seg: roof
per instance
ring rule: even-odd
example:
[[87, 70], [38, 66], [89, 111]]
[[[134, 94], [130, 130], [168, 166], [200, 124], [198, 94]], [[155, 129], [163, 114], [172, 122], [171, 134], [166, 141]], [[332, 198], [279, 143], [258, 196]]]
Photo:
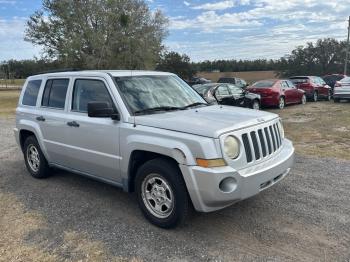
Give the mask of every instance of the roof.
[[84, 70], [80, 71], [75, 71], [55, 72], [42, 74], [31, 76], [31, 78], [34, 77], [43, 77], [54, 76], [59, 77], [66, 76], [64, 77], [73, 76], [99, 76], [103, 75], [108, 74], [112, 75], [113, 77], [124, 76], [131, 76], [152, 75], [174, 75], [174, 74], [166, 72], [153, 71], [139, 70]]

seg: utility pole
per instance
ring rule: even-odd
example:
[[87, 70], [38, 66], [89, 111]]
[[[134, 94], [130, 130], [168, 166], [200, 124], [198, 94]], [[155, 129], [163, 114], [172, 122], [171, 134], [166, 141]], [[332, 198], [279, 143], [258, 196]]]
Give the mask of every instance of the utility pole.
[[344, 71], [344, 75], [347, 75], [347, 69], [349, 57], [349, 42], [350, 38], [349, 40], [350, 36], [350, 17], [349, 15], [348, 26], [348, 31], [347, 40], [346, 55], [345, 62]]

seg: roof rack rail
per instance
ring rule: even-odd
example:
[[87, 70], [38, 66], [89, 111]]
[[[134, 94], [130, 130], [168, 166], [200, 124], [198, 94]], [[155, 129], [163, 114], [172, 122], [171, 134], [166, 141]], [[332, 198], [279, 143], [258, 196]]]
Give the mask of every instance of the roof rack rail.
[[78, 68], [65, 68], [61, 69], [55, 69], [39, 72], [38, 74], [56, 73], [63, 72], [78, 71], [82, 71], [82, 69]]

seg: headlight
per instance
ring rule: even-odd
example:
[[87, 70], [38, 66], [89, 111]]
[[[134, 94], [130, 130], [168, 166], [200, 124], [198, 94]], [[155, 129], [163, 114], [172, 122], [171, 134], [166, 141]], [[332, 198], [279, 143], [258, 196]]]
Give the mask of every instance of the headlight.
[[229, 158], [234, 159], [238, 157], [240, 150], [239, 146], [240, 148], [239, 142], [235, 137], [231, 136], [227, 136], [224, 141], [224, 152]]
[[285, 135], [284, 130], [281, 119], [278, 123], [279, 131], [280, 131], [281, 139], [284, 139]]

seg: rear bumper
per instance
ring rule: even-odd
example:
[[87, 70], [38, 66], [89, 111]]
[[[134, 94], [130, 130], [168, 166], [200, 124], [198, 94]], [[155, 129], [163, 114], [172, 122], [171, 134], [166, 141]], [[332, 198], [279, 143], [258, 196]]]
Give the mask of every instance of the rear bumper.
[[350, 92], [346, 93], [335, 93], [333, 94], [333, 98], [340, 99], [350, 99]]
[[[284, 178], [289, 172], [294, 162], [294, 148], [292, 144], [289, 140], [285, 139], [281, 150], [273, 158], [261, 163], [245, 169], [237, 170], [229, 166], [217, 168], [204, 168], [197, 166], [191, 166], [179, 165], [184, 177], [193, 205], [197, 211], [206, 212], [214, 211], [223, 208], [241, 200], [251, 197], [272, 186]], [[230, 184], [229, 191], [224, 192], [220, 188], [220, 184], [225, 179], [230, 179]]]
[[15, 137], [16, 143], [20, 146], [19, 130], [18, 128], [17, 128], [13, 128], [14, 135]]

